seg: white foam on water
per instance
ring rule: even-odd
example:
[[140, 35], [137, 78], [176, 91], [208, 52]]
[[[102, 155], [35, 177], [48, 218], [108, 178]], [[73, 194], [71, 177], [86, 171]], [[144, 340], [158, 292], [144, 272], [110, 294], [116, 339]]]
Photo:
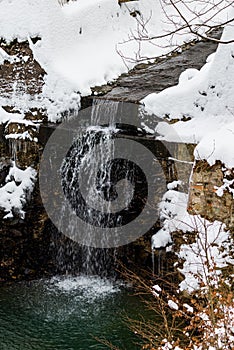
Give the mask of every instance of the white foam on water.
[[76, 277], [72, 276], [60, 277], [62, 276], [53, 277], [50, 281], [49, 285], [47, 287], [50, 291], [66, 293], [75, 293], [80, 295], [90, 300], [102, 297], [105, 297], [114, 293], [120, 292], [121, 288], [124, 284], [123, 282], [115, 282], [111, 280], [102, 278], [97, 276], [83, 276], [85, 275]]
[[110, 302], [110, 305], [112, 305], [111, 299], [119, 294], [127, 285], [120, 281], [114, 281], [110, 279], [106, 279], [96, 276], [87, 276], [83, 275], [79, 276], [56, 276], [48, 280], [41, 280], [38, 286], [38, 290], [40, 291], [40, 285], [42, 288], [42, 293], [45, 297], [39, 298], [38, 303], [34, 308], [34, 313], [45, 320], [45, 322], [66, 322], [73, 317], [83, 320], [92, 319], [105, 310], [106, 304]]

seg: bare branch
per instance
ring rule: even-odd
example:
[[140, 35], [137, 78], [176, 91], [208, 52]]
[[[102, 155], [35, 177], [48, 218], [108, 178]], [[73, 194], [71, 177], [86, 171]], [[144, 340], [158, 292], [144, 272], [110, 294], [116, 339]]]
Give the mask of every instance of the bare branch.
[[[138, 48], [134, 57], [125, 57], [122, 51], [118, 50], [122, 58], [127, 61], [133, 63], [149, 60], [149, 57], [142, 57], [141, 51], [141, 42], [147, 42], [152, 45], [173, 51], [179, 48], [176, 38], [180, 38], [189, 34], [192, 34], [192, 40], [203, 40], [223, 44], [229, 44], [234, 43], [234, 39], [225, 40], [215, 37], [214, 33], [216, 33], [217, 29], [222, 28], [227, 25], [234, 25], [234, 19], [224, 15], [228, 10], [232, 8], [234, 4], [224, 0], [200, 0], [196, 1], [192, 0], [158, 0], [164, 17], [163, 24], [170, 27], [169, 29], [160, 33], [154, 34], [148, 30], [148, 27], [152, 18], [152, 11], [148, 17], [149, 18], [144, 18], [139, 12], [134, 19], [137, 21], [137, 27], [135, 31], [131, 31], [127, 39], [118, 44], [121, 45], [130, 42], [137, 42]], [[126, 5], [127, 9], [131, 15], [131, 9]], [[222, 15], [223, 20], [219, 19]]]

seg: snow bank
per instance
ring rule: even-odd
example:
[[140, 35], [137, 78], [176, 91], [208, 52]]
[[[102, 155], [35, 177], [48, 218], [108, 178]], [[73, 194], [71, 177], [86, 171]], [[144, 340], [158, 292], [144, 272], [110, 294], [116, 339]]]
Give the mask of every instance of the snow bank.
[[[216, 160], [220, 160], [229, 169], [234, 167], [234, 154], [232, 150], [234, 149], [234, 122], [232, 122], [211, 133], [209, 133], [204, 137], [202, 139], [198, 145], [195, 150], [195, 157], [197, 160], [202, 159], [206, 159], [210, 165], [215, 165]], [[234, 96], [233, 99], [234, 101]]]
[[152, 249], [159, 249], [164, 248], [168, 246], [173, 243], [172, 242], [171, 236], [170, 234], [166, 228], [161, 228], [157, 233], [152, 236]]
[[[162, 138], [171, 141], [177, 141], [176, 134], [185, 142], [198, 142], [206, 135], [207, 131], [211, 132], [215, 132], [222, 127], [228, 128], [228, 124], [233, 127], [232, 123], [234, 120], [234, 87], [233, 83], [234, 77], [234, 43], [231, 44], [220, 44], [216, 53], [208, 57], [207, 62], [199, 71], [194, 69], [188, 69], [181, 74], [178, 85], [168, 88], [157, 94], [151, 94], [141, 101], [145, 104], [146, 111], [150, 114], [154, 114], [158, 117], [163, 117], [167, 115], [171, 119], [180, 119], [184, 118], [192, 119], [186, 122], [181, 121], [173, 125], [175, 133], [168, 134], [168, 128], [167, 123], [163, 122], [158, 125], [156, 132], [160, 134]], [[234, 30], [234, 26], [230, 24], [225, 27], [222, 37], [223, 42], [233, 39]], [[229, 18], [233, 17], [234, 10], [230, 14]], [[218, 138], [221, 133], [217, 134]]]
[[3, 218], [12, 218], [16, 213], [20, 218], [24, 218], [25, 214], [23, 210], [24, 205], [25, 205], [27, 200], [31, 194], [33, 190], [36, 179], [37, 173], [33, 168], [29, 167], [24, 170], [19, 169], [13, 161], [13, 166], [11, 167], [8, 175], [6, 178], [6, 184], [2, 187], [0, 187], [0, 208], [4, 210], [7, 214]]
[[[117, 0], [104, 0], [74, 1], [61, 7], [56, 0], [52, 1], [44, 0], [1, 0], [0, 5], [0, 32], [2, 37], [9, 42], [16, 38], [20, 41], [28, 40], [35, 59], [39, 62], [47, 74], [44, 79], [45, 83], [42, 94], [32, 101], [29, 96], [14, 96], [14, 103], [16, 107], [22, 110], [27, 107], [37, 107], [46, 108], [51, 121], [56, 121], [64, 110], [79, 109], [79, 97], [76, 92], [86, 96], [91, 93], [91, 86], [104, 84], [116, 78], [122, 73], [128, 70], [116, 47], [120, 43], [127, 41], [119, 49], [124, 56], [134, 56], [140, 50], [136, 41], [128, 41], [129, 37], [132, 33], [140, 31], [138, 19], [129, 14], [138, 10], [146, 19], [150, 19], [148, 28], [160, 28], [161, 11], [159, 5], [152, 0], [144, 0], [130, 3], [126, 5], [119, 6]], [[149, 57], [161, 54], [162, 49], [157, 49], [147, 42], [142, 45], [142, 54]], [[0, 55], [0, 64], [5, 59], [14, 59], [1, 50]], [[36, 36], [42, 39], [34, 44], [30, 38]], [[2, 105], [7, 102], [3, 99]], [[134, 66], [133, 62], [130, 67]]]
[[[15, 105], [17, 109], [23, 111], [32, 107], [46, 108], [50, 121], [55, 121], [59, 119], [64, 111], [79, 109], [80, 98], [78, 94], [87, 95], [91, 93], [90, 87], [104, 84], [116, 78], [122, 73], [133, 67], [137, 63], [137, 59], [144, 57], [149, 58], [159, 56], [167, 53], [182, 43], [191, 39], [192, 35], [187, 32], [176, 34], [172, 36], [161, 38], [156, 44], [148, 41], [136, 41], [134, 37], [156, 36], [171, 31], [174, 27], [173, 23], [167, 20], [159, 2], [152, 0], [133, 1], [119, 5], [117, 0], [102, 0], [72, 1], [62, 6], [55, 0], [0, 0], [0, 32], [2, 37], [9, 42], [16, 38], [21, 41], [28, 40], [31, 49], [35, 58], [46, 72], [45, 81], [42, 94], [34, 99], [24, 94], [11, 97], [11, 103]], [[4, 52], [0, 50], [0, 64], [5, 58], [13, 61], [14, 57], [8, 57]], [[168, 17], [175, 15], [175, 9], [167, 4]], [[193, 15], [184, 7], [184, 11], [188, 19]], [[195, 6], [198, 11], [202, 5], [195, 2], [190, 6]], [[41, 38], [36, 43], [32, 42], [31, 37]], [[0, 104], [4, 105], [9, 102], [0, 98]], [[131, 59], [126, 61], [125, 57]]]

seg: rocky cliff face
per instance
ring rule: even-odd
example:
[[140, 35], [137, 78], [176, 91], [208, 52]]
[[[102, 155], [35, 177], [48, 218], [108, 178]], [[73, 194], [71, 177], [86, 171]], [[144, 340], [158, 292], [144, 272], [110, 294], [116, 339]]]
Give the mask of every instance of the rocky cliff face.
[[[48, 124], [46, 111], [40, 104], [40, 95], [43, 89], [45, 72], [35, 60], [27, 42], [20, 43], [16, 41], [8, 44], [0, 40], [0, 47], [5, 51], [3, 61], [0, 67], [0, 92], [3, 108], [1, 112], [3, 116], [3, 122], [0, 126], [0, 191], [4, 191], [10, 182], [17, 190], [23, 181], [11, 175], [13, 166], [22, 171], [30, 168], [38, 172], [41, 157], [44, 145], [51, 131], [47, 129]], [[1, 226], [0, 230], [1, 262], [1, 280], [14, 280], [28, 278], [34, 278], [55, 273], [60, 268], [63, 273], [67, 270], [59, 261], [58, 246], [70, 246], [69, 240], [58, 233], [48, 218], [41, 201], [38, 182], [38, 178], [33, 180], [33, 191], [28, 191], [26, 185], [25, 197], [20, 197], [22, 208], [21, 213], [12, 204], [11, 211], [13, 215], [9, 216], [9, 212], [4, 207], [0, 207], [0, 214]], [[124, 75], [114, 84], [103, 88], [93, 89], [93, 95], [100, 94], [109, 99], [124, 100], [136, 103], [150, 92], [162, 90], [167, 85], [173, 85], [181, 72], [194, 61], [194, 57], [198, 57], [194, 48], [186, 55], [176, 56], [149, 66], [139, 66], [128, 75]], [[210, 220], [215, 219], [223, 221], [229, 225], [233, 225], [233, 198], [229, 188], [225, 188], [222, 196], [218, 196], [216, 187], [221, 188], [225, 179], [229, 181], [233, 179], [233, 170], [224, 169], [222, 164], [218, 163], [211, 167], [203, 161], [195, 163], [190, 191], [189, 211], [193, 214], [200, 214]], [[139, 265], [151, 265], [151, 259], [150, 238], [153, 232], [149, 233], [128, 247], [120, 249], [119, 253], [123, 260], [130, 264], [130, 260], [135, 262]], [[165, 160], [162, 166], [168, 174], [168, 181], [174, 177], [170, 162]], [[211, 45], [196, 62], [200, 66], [204, 63], [206, 55], [215, 49]], [[183, 159], [184, 147], [180, 145], [176, 147], [174, 156]], [[191, 166], [184, 169], [181, 165], [180, 171], [188, 179], [191, 170]], [[63, 253], [64, 264], [68, 262], [69, 249], [64, 248]], [[30, 99], [29, 107], [26, 111], [23, 103], [24, 98]], [[84, 105], [90, 104], [90, 97], [83, 99]], [[198, 52], [205, 48], [204, 43], [199, 43]], [[76, 255], [72, 255], [74, 259], [80, 259]], [[31, 40], [40, 40], [40, 38], [32, 38]], [[172, 66], [171, 73], [167, 70]], [[12, 120], [7, 120], [10, 114]], [[75, 249], [79, 254], [79, 247]], [[191, 156], [193, 147], [191, 145]], [[153, 230], [157, 229], [157, 224]]]
[[234, 189], [233, 185], [234, 179], [234, 169], [228, 169], [218, 160], [212, 167], [205, 161], [201, 160], [196, 162], [194, 166], [190, 184], [190, 190], [188, 208], [189, 213], [193, 215], [200, 215], [210, 221], [218, 220], [225, 223], [228, 228], [233, 228], [234, 220], [234, 208], [233, 197]]
[[[23, 187], [21, 183], [25, 180], [12, 174], [12, 168], [23, 171], [29, 168], [38, 171], [42, 148], [38, 142], [38, 131], [39, 123], [47, 121], [46, 115], [43, 110], [36, 106], [36, 101], [43, 88], [45, 72], [35, 60], [28, 42], [20, 42], [16, 40], [10, 43], [0, 40], [0, 46], [2, 50], [3, 58], [0, 68], [0, 93], [3, 109], [6, 113], [0, 128], [0, 189], [2, 197], [7, 194], [6, 200], [12, 205], [7, 208], [1, 207], [0, 213], [1, 226], [0, 230], [1, 264], [1, 280], [15, 280], [25, 278], [32, 278], [49, 273], [51, 269], [50, 254], [50, 238], [45, 228], [48, 219], [41, 202], [37, 179], [33, 180], [33, 192], [27, 188], [27, 184]], [[10, 186], [14, 189], [15, 195], [22, 205], [22, 212], [19, 212], [17, 204], [13, 202], [10, 192]], [[20, 108], [23, 100], [30, 98], [31, 107], [24, 111], [24, 117]], [[31, 38], [35, 42], [40, 38]], [[9, 215], [9, 207], [11, 215]]]
[[[8, 43], [1, 39], [0, 42], [0, 47], [2, 59], [0, 70], [0, 87], [1, 105], [5, 111], [14, 114], [21, 114], [23, 110], [25, 115], [23, 119], [27, 121], [37, 122], [38, 121], [46, 121], [46, 113], [43, 113], [43, 109], [38, 108], [38, 99], [43, 90], [45, 72], [34, 58], [28, 41], [22, 42], [15, 41]], [[5, 133], [18, 132], [12, 130], [13, 126], [9, 126]], [[37, 42], [41, 38], [31, 38], [32, 42]], [[29, 108], [25, 108], [27, 104]]]
[[[47, 216], [41, 202], [38, 188], [38, 184], [36, 181], [33, 193], [27, 193], [23, 207], [24, 215], [16, 209], [13, 202], [12, 209], [12, 217], [6, 217], [6, 209], [0, 211], [0, 215], [1, 225], [0, 229], [1, 265], [1, 280], [15, 280], [27, 278], [33, 278], [51, 273], [51, 259], [50, 248], [51, 240], [49, 234], [45, 228], [48, 220]], [[15, 178], [8, 179], [9, 173], [12, 168], [13, 159], [16, 164], [16, 169], [23, 170], [32, 165], [37, 169], [40, 155], [40, 146], [36, 143], [18, 141], [9, 141], [7, 142], [1, 142], [0, 162], [1, 172], [1, 180], [0, 191], [3, 191], [7, 184], [15, 185], [17, 191], [20, 186], [20, 181]], [[15, 148], [13, 156], [11, 147]], [[25, 199], [21, 196], [20, 200], [23, 201]], [[7, 198], [10, 202], [11, 197]], [[19, 142], [22, 144], [19, 147]]]

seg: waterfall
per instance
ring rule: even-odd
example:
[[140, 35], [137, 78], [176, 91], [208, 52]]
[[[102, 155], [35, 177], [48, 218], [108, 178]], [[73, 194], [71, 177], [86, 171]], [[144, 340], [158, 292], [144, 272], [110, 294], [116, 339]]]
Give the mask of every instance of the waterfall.
[[[97, 205], [97, 197], [101, 202], [98, 203], [99, 208], [101, 207], [104, 212], [108, 211], [108, 202], [102, 201], [97, 188], [93, 182], [96, 178], [100, 170], [103, 172], [103, 176], [99, 180], [99, 190], [106, 184], [110, 184], [111, 181], [108, 169], [101, 168], [105, 162], [105, 160], [111, 158], [114, 152], [112, 143], [110, 141], [114, 127], [114, 122], [118, 107], [118, 103], [112, 101], [100, 100], [94, 100], [91, 112], [91, 126], [84, 136], [82, 140], [78, 140], [78, 147], [73, 152], [78, 152], [78, 157], [76, 157], [76, 161], [79, 159], [79, 155], [82, 155], [84, 148], [87, 147], [90, 151], [84, 160], [85, 163], [84, 170], [90, 172], [83, 175], [88, 181], [88, 193], [86, 193], [86, 204], [88, 203], [93, 209]], [[91, 238], [90, 232], [87, 232], [87, 246], [82, 249], [82, 265], [81, 272], [88, 274], [98, 274], [105, 275], [108, 266], [111, 262], [115, 265], [116, 249], [109, 251], [102, 249], [97, 249], [93, 248], [89, 245]], [[98, 138], [100, 138], [99, 143], [99, 150], [97, 159], [93, 157], [93, 149], [95, 146]], [[104, 124], [106, 126], [101, 132], [100, 126]], [[101, 239], [105, 240], [104, 233]], [[80, 166], [76, 162], [75, 167]], [[98, 218], [94, 220], [100, 221], [100, 219]], [[107, 187], [107, 196], [109, 195]], [[97, 222], [98, 225], [101, 222]]]
[[[86, 108], [63, 123], [51, 134], [43, 153], [43, 158], [40, 164], [40, 190], [44, 206], [52, 222], [61, 234], [57, 234], [54, 245], [57, 251], [58, 272], [79, 273], [93, 275], [97, 274], [104, 275], [113, 270], [117, 259], [116, 254], [125, 250], [116, 248], [134, 241], [150, 230], [157, 223], [158, 209], [156, 204], [160, 201], [166, 189], [166, 182], [171, 182], [176, 176], [176, 170], [173, 165], [173, 161], [167, 162], [171, 154], [166, 145], [161, 142], [148, 137], [140, 127], [140, 122], [138, 114], [138, 106], [132, 104], [98, 99], [93, 101], [92, 108]], [[156, 264], [155, 258], [152, 254], [152, 262]]]
[[[115, 124], [117, 111], [121, 107], [119, 102], [103, 100], [93, 100], [91, 115], [91, 126], [85, 129], [83, 133], [79, 135], [72, 145], [64, 160], [61, 168], [63, 189], [74, 209], [84, 221], [89, 222], [92, 226], [86, 233], [86, 246], [78, 247], [76, 243], [70, 242], [68, 250], [72, 250], [72, 246], [79, 250], [79, 271], [84, 274], [94, 275], [95, 274], [104, 275], [112, 270], [116, 264], [116, 248], [106, 249], [92, 248], [92, 238], [93, 226], [104, 227], [109, 225], [114, 227], [121, 224], [122, 217], [115, 218], [115, 214], [111, 212], [110, 204], [118, 195], [113, 187], [113, 178], [119, 171], [118, 167], [123, 167], [124, 164], [113, 164], [111, 160], [114, 156], [115, 149], [112, 141], [113, 137], [118, 131]], [[132, 187], [128, 185], [134, 174], [125, 165], [125, 177], [127, 177], [128, 181], [116, 179], [114, 181], [118, 183], [118, 189], [121, 194], [118, 204], [121, 207], [127, 207], [132, 195]], [[103, 242], [103, 247], [108, 239], [107, 233], [103, 229], [103, 234], [100, 238]]]

